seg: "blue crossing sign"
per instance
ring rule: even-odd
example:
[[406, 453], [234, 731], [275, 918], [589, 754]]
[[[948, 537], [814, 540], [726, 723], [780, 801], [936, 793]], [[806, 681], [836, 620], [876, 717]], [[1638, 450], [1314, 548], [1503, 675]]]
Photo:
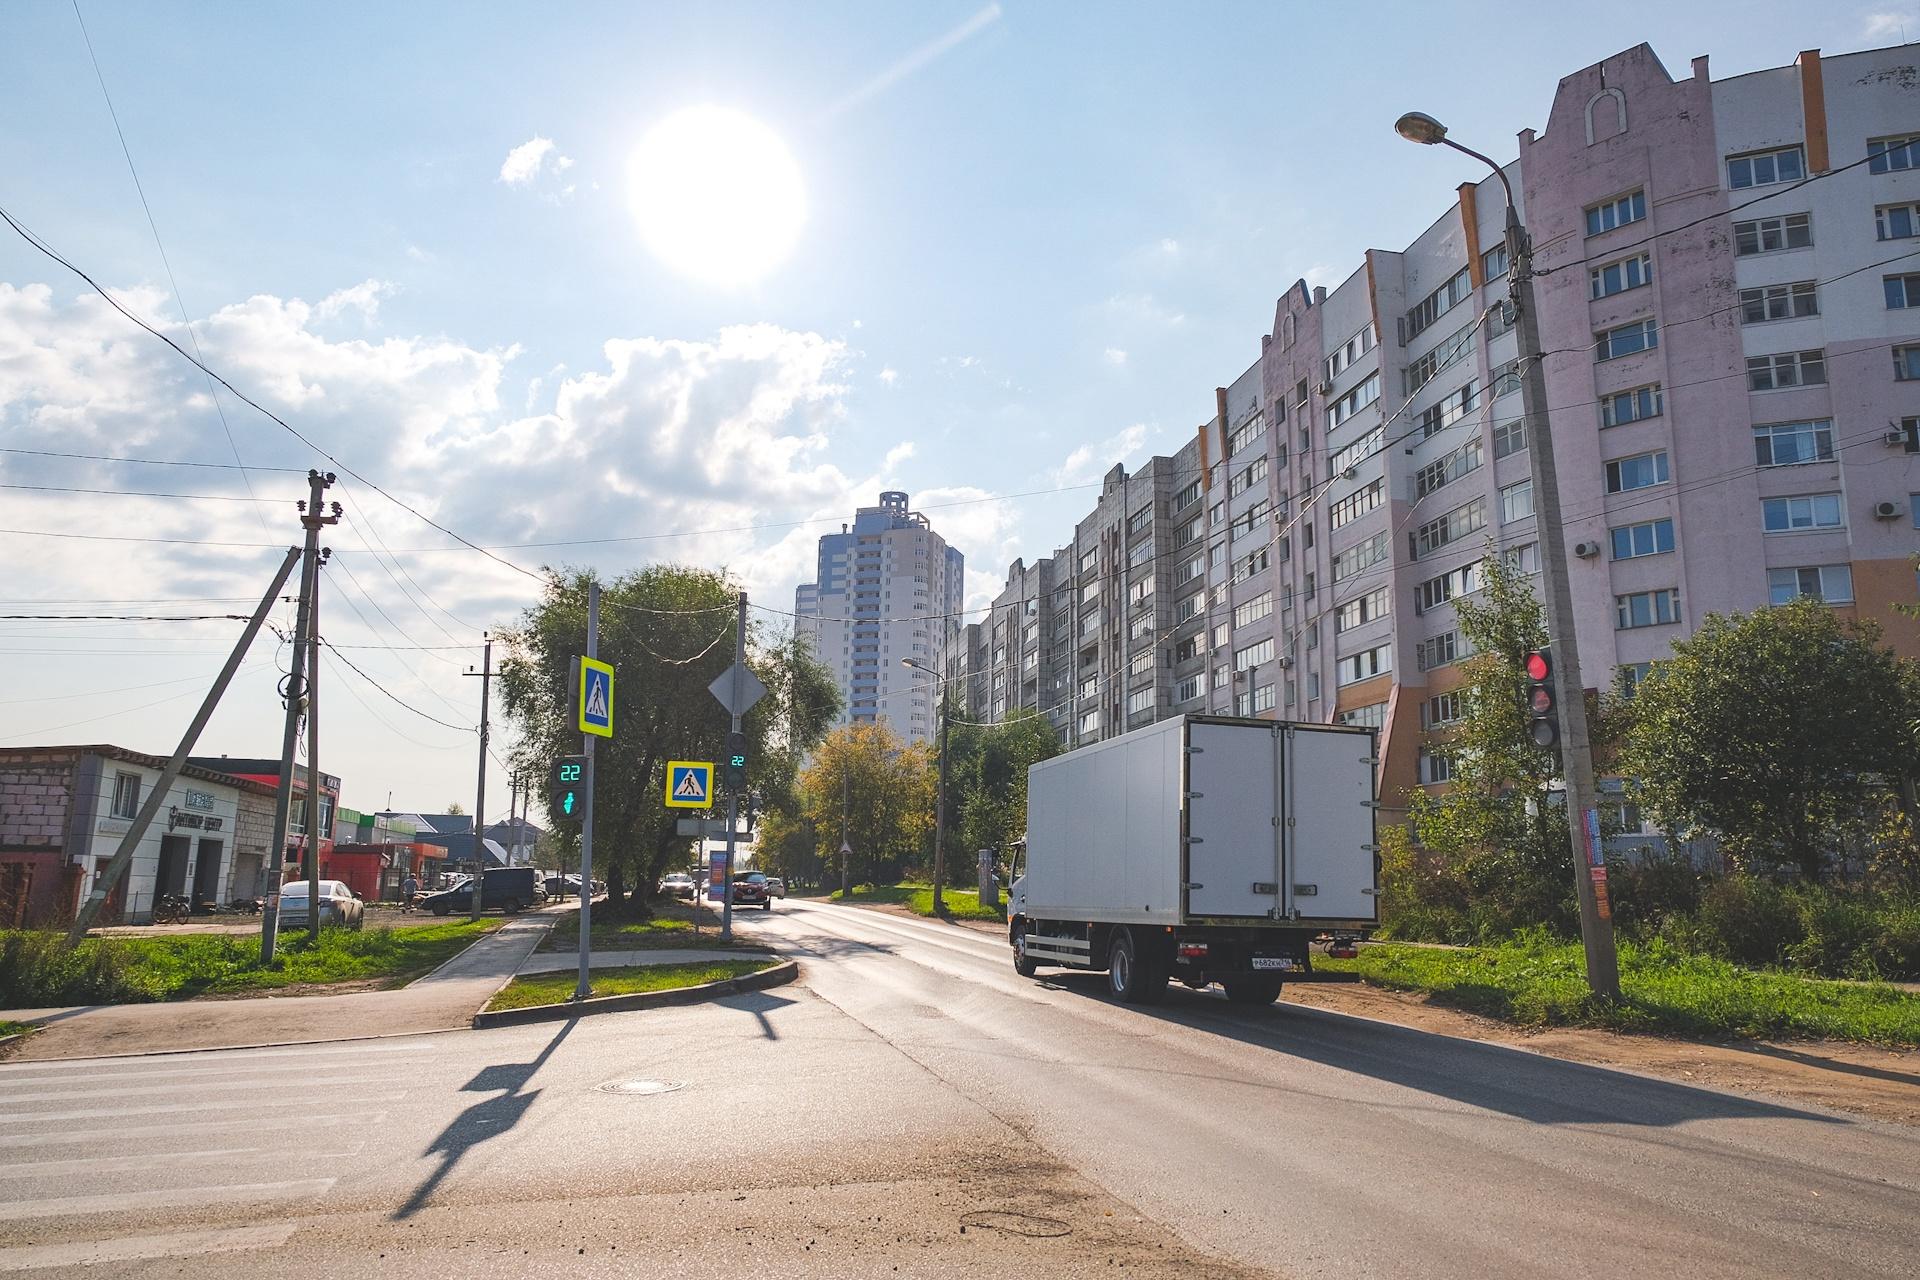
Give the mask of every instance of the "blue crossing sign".
[[670, 807], [707, 808], [712, 804], [714, 766], [711, 762], [668, 761], [665, 790], [665, 804]]
[[579, 703], [578, 726], [581, 732], [609, 738], [613, 737], [613, 666], [582, 656], [578, 675]]

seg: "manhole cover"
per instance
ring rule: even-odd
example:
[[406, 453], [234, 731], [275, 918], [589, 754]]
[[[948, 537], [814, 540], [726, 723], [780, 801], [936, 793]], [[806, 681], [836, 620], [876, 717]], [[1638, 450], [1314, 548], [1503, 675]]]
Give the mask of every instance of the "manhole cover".
[[960, 1221], [963, 1232], [968, 1228], [992, 1230], [1033, 1238], [1050, 1238], [1068, 1235], [1072, 1229], [1068, 1223], [1055, 1219], [1012, 1211], [980, 1210], [963, 1214]]
[[685, 1087], [685, 1082], [649, 1079], [638, 1079], [606, 1082], [598, 1086], [599, 1090], [615, 1094], [647, 1096], [667, 1093], [679, 1090]]

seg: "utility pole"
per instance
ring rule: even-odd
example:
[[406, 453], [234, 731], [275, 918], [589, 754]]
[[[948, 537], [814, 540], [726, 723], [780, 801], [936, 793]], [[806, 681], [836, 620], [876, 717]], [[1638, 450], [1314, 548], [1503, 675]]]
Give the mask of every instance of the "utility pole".
[[[574, 998], [582, 1001], [591, 995], [590, 973], [591, 945], [592, 856], [595, 779], [594, 751], [596, 734], [583, 734], [583, 753], [586, 758], [586, 786], [582, 813], [578, 931], [578, 973]], [[588, 612], [586, 656], [597, 660], [600, 596], [601, 590], [596, 578], [588, 584]], [[584, 680], [587, 672], [581, 668], [577, 678]]]
[[[309, 941], [317, 943], [320, 931], [319, 888], [319, 843], [323, 834], [322, 801], [324, 793], [318, 755], [319, 737], [317, 691], [320, 662], [318, 606], [320, 571], [330, 554], [330, 550], [322, 548], [312, 580], [312, 593], [308, 603], [308, 644], [310, 669], [308, 674], [306, 720], [307, 726], [308, 790], [307, 832], [305, 840], [309, 906], [307, 930]], [[323, 833], [330, 837], [330, 828]]]
[[850, 774], [847, 767], [848, 762], [843, 756], [842, 769], [843, 812], [842, 817], [842, 839], [840, 848], [841, 898], [843, 902], [850, 900], [850, 888], [849, 881], [851, 848], [848, 836], [848, 829]]
[[138, 846], [169, 795], [199, 737], [257, 635], [302, 553], [298, 546], [288, 549], [282, 564], [180, 742], [106, 867], [95, 876], [93, 885], [68, 934], [69, 946], [78, 942], [87, 932], [120, 876], [125, 873]]
[[491, 667], [491, 638], [482, 634], [485, 640], [482, 669], [476, 673], [471, 667], [463, 675], [482, 679], [482, 701], [479, 730], [478, 774], [476, 804], [473, 816], [472, 846], [474, 858], [474, 875], [470, 900], [470, 920], [477, 921], [482, 911], [484, 870], [484, 823], [489, 735], [489, 705], [490, 683], [493, 673]]
[[946, 699], [946, 688], [937, 670], [910, 657], [902, 657], [901, 664], [933, 678], [933, 686], [939, 699], [936, 710], [939, 721], [936, 806], [934, 840], [934, 880], [932, 902], [935, 916], [945, 917], [944, 888], [945, 863], [944, 852], [944, 828], [948, 766], [948, 746], [949, 710]]
[[1554, 692], [1564, 728], [1561, 745], [1568, 821], [1589, 987], [1593, 994], [1609, 1002], [1620, 1000], [1617, 953], [1610, 909], [1604, 904], [1605, 866], [1596, 802], [1597, 793], [1565, 545], [1531, 261], [1531, 243], [1514, 201], [1511, 185], [1502, 168], [1489, 157], [1446, 138], [1445, 125], [1417, 111], [1400, 117], [1395, 129], [1405, 138], [1425, 145], [1442, 144], [1487, 164], [1499, 179], [1506, 195], [1505, 236], [1510, 265], [1510, 290], [1516, 318], [1523, 401], [1543, 583], [1546, 630], [1553, 650], [1552, 673]]
[[[327, 515], [321, 494], [335, 481], [335, 474], [309, 470], [310, 499], [298, 503], [305, 532], [302, 581], [296, 614], [290, 670], [282, 686], [285, 714], [279, 779], [276, 789], [272, 842], [268, 851], [265, 903], [263, 911], [260, 957], [263, 967], [271, 963], [276, 950], [281, 884], [289, 830], [296, 753], [301, 719], [307, 696], [307, 669], [312, 599], [317, 592], [320, 528], [339, 522], [341, 507], [335, 502]], [[309, 898], [309, 913], [317, 912], [318, 900]]]
[[[741, 730], [741, 714], [739, 710], [743, 689], [743, 679], [747, 671], [745, 663], [745, 646], [748, 600], [747, 593], [743, 590], [737, 593], [737, 613], [733, 668], [733, 691], [730, 712], [729, 744], [735, 742]], [[727, 803], [726, 872], [722, 901], [721, 942], [726, 942], [732, 939], [733, 884], [737, 835], [738, 791], [729, 786]]]

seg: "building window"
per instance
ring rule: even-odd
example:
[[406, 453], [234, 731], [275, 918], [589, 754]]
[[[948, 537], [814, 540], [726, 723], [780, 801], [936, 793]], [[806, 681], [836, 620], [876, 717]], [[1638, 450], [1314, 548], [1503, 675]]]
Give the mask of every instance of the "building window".
[[1096, 709], [1082, 713], [1079, 722], [1079, 732], [1084, 735], [1097, 733], [1100, 726], [1100, 712]]
[[1331, 382], [1377, 344], [1377, 335], [1374, 325], [1370, 322], [1333, 352], [1324, 363], [1326, 381]]
[[1149, 709], [1154, 705], [1155, 695], [1155, 690], [1151, 686], [1136, 691], [1129, 696], [1128, 705], [1129, 714], [1136, 713]]
[[1378, 451], [1384, 441], [1384, 425], [1374, 428], [1364, 436], [1334, 453], [1330, 459], [1330, 474], [1338, 475], [1364, 461]]
[[1153, 515], [1153, 505], [1149, 503], [1132, 513], [1128, 518], [1126, 527], [1128, 535], [1138, 533], [1151, 522]]
[[1657, 416], [1663, 412], [1663, 395], [1661, 385], [1656, 383], [1604, 396], [1601, 401], [1601, 426], [1607, 428]]
[[1415, 477], [1415, 496], [1417, 500], [1478, 469], [1483, 464], [1484, 450], [1481, 440], [1476, 437], [1441, 459], [1420, 468]]
[[1600, 332], [1595, 335], [1596, 361], [1604, 361], [1652, 349], [1658, 346], [1657, 326], [1653, 319], [1649, 318]]
[[1510, 267], [1510, 258], [1506, 245], [1501, 243], [1485, 251], [1481, 256], [1483, 280], [1491, 281], [1506, 274]]
[[1920, 205], [1900, 204], [1876, 208], [1876, 233], [1879, 240], [1913, 238], [1920, 235]]
[[1677, 588], [1616, 595], [1617, 628], [1625, 630], [1679, 622], [1678, 596]]
[[1233, 624], [1235, 628], [1241, 628], [1272, 614], [1272, 596], [1270, 591], [1236, 606], [1233, 615]]
[[1415, 590], [1415, 613], [1422, 614], [1454, 598], [1471, 594], [1479, 589], [1480, 566], [1477, 561], [1417, 584]]
[[1650, 283], [1652, 273], [1651, 256], [1646, 253], [1590, 269], [1590, 285], [1591, 297], [1596, 299], [1615, 295]]
[[1193, 580], [1205, 572], [1206, 558], [1202, 556], [1197, 556], [1176, 567], [1173, 578], [1173, 585], [1177, 587]]
[[1265, 478], [1268, 472], [1267, 458], [1263, 455], [1256, 458], [1246, 467], [1234, 474], [1230, 479], [1228, 489], [1229, 498], [1237, 497], [1251, 488]]
[[1904, 451], [1908, 453], [1920, 453], [1920, 417], [1909, 417], [1901, 419], [1900, 431], [1904, 436]]
[[1729, 157], [1726, 162], [1728, 186], [1736, 190], [1760, 185], [1799, 180], [1806, 176], [1802, 148], [1797, 145]]
[[1672, 519], [1664, 518], [1610, 529], [1613, 560], [1621, 560], [1670, 553], [1675, 547]]
[[1206, 690], [1206, 677], [1204, 673], [1198, 673], [1179, 682], [1175, 687], [1173, 702], [1180, 703], [1191, 701], [1203, 695]]
[[1380, 375], [1376, 372], [1370, 375], [1350, 391], [1333, 402], [1328, 409], [1329, 428], [1339, 426], [1360, 410], [1378, 400], [1380, 393]]
[[1886, 304], [1889, 309], [1903, 309], [1920, 307], [1920, 274], [1903, 274], [1883, 277]]
[[1650, 674], [1653, 663], [1643, 662], [1624, 664], [1617, 668], [1617, 684], [1623, 698], [1632, 698]]
[[1472, 288], [1469, 271], [1464, 267], [1460, 271], [1409, 311], [1405, 321], [1405, 340], [1410, 340], [1435, 322], [1438, 318], [1471, 294]]
[[1418, 756], [1419, 782], [1425, 785], [1443, 784], [1450, 782], [1453, 776], [1453, 762], [1447, 754], [1422, 747]]
[[1329, 510], [1330, 528], [1337, 529], [1384, 505], [1384, 479], [1380, 479], [1331, 505]]
[[1172, 499], [1171, 511], [1178, 512], [1198, 501], [1202, 494], [1202, 483], [1199, 479], [1195, 479], [1176, 493]]
[[1813, 244], [1810, 214], [1800, 213], [1762, 218], [1734, 223], [1734, 237], [1736, 256], [1747, 256], [1809, 247]]
[[1461, 692], [1455, 691], [1437, 695], [1426, 700], [1422, 708], [1423, 728], [1431, 729], [1445, 726], [1464, 720], [1465, 710], [1465, 701]]
[[1418, 393], [1437, 373], [1477, 348], [1478, 324], [1469, 324], [1450, 336], [1422, 355], [1411, 360], [1403, 376], [1403, 392], [1410, 397]]
[[1751, 324], [1817, 315], [1819, 311], [1815, 282], [1804, 281], [1739, 290], [1742, 324]]
[[1628, 194], [1589, 208], [1585, 210], [1587, 236], [1591, 237], [1627, 224], [1643, 220], [1646, 216], [1645, 191], [1635, 191]]
[[1384, 727], [1386, 719], [1387, 703], [1378, 702], [1341, 711], [1336, 714], [1336, 722], [1347, 725], [1365, 727], [1378, 730]]
[[1098, 548], [1086, 550], [1081, 554], [1079, 560], [1079, 569], [1081, 573], [1091, 573], [1098, 565]]
[[[1823, 350], [1815, 350], [1749, 357], [1746, 361], [1750, 391], [1759, 392], [1827, 383]], [[1899, 348], [1895, 348], [1896, 365], [1899, 361]]]
[[1870, 139], [1867, 144], [1870, 173], [1878, 174], [1920, 167], [1920, 137], [1891, 137], [1878, 139]]
[[[1344, 685], [1367, 679], [1392, 671], [1392, 650], [1390, 644], [1383, 644], [1337, 660], [1337, 683]], [[1310, 690], [1309, 698], [1317, 696], [1317, 690]]]
[[1233, 656], [1233, 669], [1237, 672], [1246, 670], [1253, 666], [1271, 663], [1274, 657], [1275, 645], [1273, 638], [1269, 637], [1257, 643], [1237, 650]]
[[1481, 497], [1472, 500], [1436, 519], [1425, 523], [1409, 535], [1410, 553], [1413, 558], [1418, 559], [1439, 549], [1484, 527], [1486, 523], [1486, 501]]
[[142, 779], [138, 773], [116, 772], [111, 811], [111, 817], [130, 819], [136, 818], [139, 814]]
[[1503, 524], [1532, 516], [1534, 512], [1532, 481], [1527, 479], [1505, 487], [1500, 490]]
[[1920, 380], [1920, 346], [1908, 345], [1893, 348], [1896, 381], [1911, 381]]
[[1263, 527], [1269, 511], [1269, 502], [1265, 499], [1261, 499], [1252, 504], [1248, 509], [1232, 521], [1230, 538], [1236, 541], [1243, 537], [1251, 535]]
[[1332, 557], [1331, 580], [1337, 584], [1367, 569], [1383, 560], [1387, 555], [1388, 533], [1382, 532]]
[[1797, 597], [1807, 597], [1833, 604], [1853, 602], [1851, 571], [1849, 564], [1805, 567], [1770, 569], [1768, 573], [1770, 604], [1784, 605]]
[[1525, 575], [1530, 575], [1539, 573], [1539, 549], [1537, 541], [1509, 547], [1501, 554], [1510, 572]]
[[1606, 490], [1609, 494], [1629, 491], [1665, 483], [1669, 480], [1668, 457], [1663, 449], [1606, 463]]
[[1190, 544], [1200, 536], [1202, 520], [1200, 516], [1196, 515], [1174, 531], [1172, 542], [1174, 549], [1180, 549]]
[[[1231, 581], [1236, 584], [1246, 580], [1266, 570], [1269, 566], [1270, 548], [1263, 545], [1245, 558], [1236, 558]], [[1309, 535], [1313, 527], [1310, 523], [1306, 528]]]
[[1459, 639], [1457, 631], [1449, 631], [1440, 635], [1422, 640], [1416, 647], [1416, 661], [1417, 669], [1424, 672], [1457, 661], [1459, 646]]
[[1390, 607], [1390, 588], [1380, 587], [1370, 592], [1339, 605], [1335, 612], [1335, 629], [1337, 634], [1353, 629], [1374, 620], [1388, 615]]
[[1833, 459], [1832, 419], [1815, 420], [1770, 424], [1753, 427], [1756, 465], [1763, 467], [1793, 465]]
[[1265, 426], [1263, 415], [1256, 414], [1229, 434], [1227, 445], [1229, 458], [1235, 456], [1250, 444], [1264, 434]]
[[1516, 418], [1506, 422], [1495, 423], [1493, 429], [1493, 452], [1496, 459], [1502, 458], [1526, 449], [1525, 422], [1523, 418]]
[[1763, 527], [1767, 533], [1795, 532], [1844, 528], [1844, 519], [1840, 494], [1814, 494], [1763, 499]]

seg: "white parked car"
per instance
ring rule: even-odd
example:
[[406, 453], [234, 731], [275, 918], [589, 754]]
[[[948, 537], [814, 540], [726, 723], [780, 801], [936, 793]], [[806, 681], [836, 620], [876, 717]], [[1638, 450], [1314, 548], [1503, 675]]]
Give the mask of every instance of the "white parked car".
[[[321, 880], [319, 884], [319, 919], [321, 926], [342, 925], [359, 930], [364, 925], [364, 904], [345, 883], [337, 880]], [[279, 924], [280, 929], [307, 928], [309, 923], [308, 881], [301, 880], [287, 883], [281, 889]]]

